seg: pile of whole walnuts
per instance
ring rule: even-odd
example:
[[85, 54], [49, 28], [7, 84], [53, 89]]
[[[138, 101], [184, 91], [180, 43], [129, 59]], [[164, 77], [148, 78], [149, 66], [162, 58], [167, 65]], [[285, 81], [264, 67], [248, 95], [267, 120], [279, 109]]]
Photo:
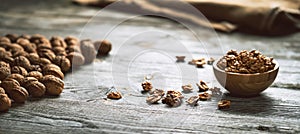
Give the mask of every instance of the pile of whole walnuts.
[[248, 51], [244, 50], [238, 53], [236, 50], [229, 50], [226, 55], [222, 57], [220, 61], [218, 61], [217, 66], [221, 69], [227, 71], [225, 72], [230, 72], [246, 74], [261, 73], [269, 71], [274, 69], [275, 65], [274, 61], [273, 63], [273, 58], [264, 56], [257, 50]]
[[0, 36], [0, 111], [6, 111], [11, 107], [11, 103], [24, 103], [28, 97], [43, 97], [44, 95], [57, 96], [61, 94], [64, 87], [64, 75], [71, 70], [71, 67], [78, 67], [82, 65], [91, 63], [98, 56], [107, 55], [111, 49], [112, 46], [110, 42], [105, 40], [93, 42], [90, 40], [78, 40], [77, 38], [69, 36], [65, 38], [57, 37], [52, 37], [49, 41], [45, 36], [37, 34], [35, 35], [23, 35], [19, 36], [14, 34], [8, 34], [4, 36]]

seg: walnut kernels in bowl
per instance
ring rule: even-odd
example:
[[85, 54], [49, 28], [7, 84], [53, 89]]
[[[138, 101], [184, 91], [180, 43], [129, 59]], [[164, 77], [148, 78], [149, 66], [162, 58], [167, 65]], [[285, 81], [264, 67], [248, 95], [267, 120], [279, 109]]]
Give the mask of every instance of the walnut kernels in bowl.
[[[274, 81], [278, 73], [279, 69], [279, 63], [272, 59], [272, 64], [275, 66], [271, 69], [267, 70], [264, 72], [245, 73], [245, 71], [238, 72], [234, 72], [228, 71], [220, 66], [220, 61], [225, 59], [223, 57], [213, 64], [213, 70], [218, 82], [227, 90], [231, 93], [230, 94], [235, 96], [242, 97], [249, 97], [258, 95], [260, 93], [269, 87]], [[250, 68], [253, 66], [249, 62], [248, 67]]]

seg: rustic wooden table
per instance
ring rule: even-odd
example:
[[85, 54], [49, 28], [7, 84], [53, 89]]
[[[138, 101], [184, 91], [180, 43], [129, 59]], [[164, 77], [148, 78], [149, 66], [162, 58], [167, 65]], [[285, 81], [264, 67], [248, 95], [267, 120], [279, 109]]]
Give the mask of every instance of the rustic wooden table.
[[[132, 18], [116, 26], [122, 19], [126, 19], [132, 15], [113, 11], [103, 11], [92, 19], [99, 9], [75, 6], [68, 1], [60, 0], [54, 2], [50, 0], [41, 1], [37, 0], [22, 1], [12, 0], [5, 0], [0, 3], [0, 34], [14, 33], [21, 34], [43, 34], [49, 37], [56, 35], [64, 37], [70, 35], [82, 38], [101, 39], [105, 37], [113, 43], [113, 50], [108, 57], [96, 59], [93, 64], [83, 66], [67, 75], [65, 80], [65, 89], [59, 98], [30, 99], [24, 104], [18, 105], [14, 104], [8, 112], [0, 114], [0, 133], [124, 133], [258, 133], [300, 133], [300, 52], [300, 33], [284, 37], [263, 37], [247, 35], [236, 33], [232, 34], [214, 33], [209, 30], [193, 29], [194, 33], [182, 26], [164, 19], [144, 17]], [[196, 57], [220, 57], [226, 51], [230, 49], [240, 50], [245, 49], [249, 50], [254, 48], [258, 49], [266, 55], [274, 57], [280, 64], [280, 71], [277, 78], [271, 87], [270, 87], [259, 96], [251, 98], [235, 98], [225, 92], [221, 97], [214, 97], [211, 101], [199, 102], [199, 106], [191, 107], [184, 103], [178, 108], [169, 108], [162, 104], [148, 105], [145, 101], [146, 95], [139, 92], [141, 83], [147, 74], [153, 74], [153, 81], [156, 87], [180, 90], [181, 82], [189, 82], [193, 84], [202, 79], [209, 82], [209, 86], [219, 86], [214, 77], [211, 66], [207, 65], [202, 69], [198, 69], [185, 63], [175, 63], [174, 55], [184, 55]], [[122, 100], [105, 100], [105, 95], [114, 84], [123, 95]], [[228, 99], [232, 101], [231, 108], [223, 111], [217, 110], [217, 102], [221, 99]], [[196, 91], [185, 95], [184, 101], [191, 95], [197, 95]], [[112, 30], [108, 34], [107, 30]]]

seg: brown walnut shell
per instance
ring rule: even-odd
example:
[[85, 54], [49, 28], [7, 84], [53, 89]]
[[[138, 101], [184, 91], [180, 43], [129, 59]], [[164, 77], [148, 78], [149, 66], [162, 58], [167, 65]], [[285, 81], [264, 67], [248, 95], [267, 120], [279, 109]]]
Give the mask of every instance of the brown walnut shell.
[[5, 90], [1, 87], [0, 88], [0, 94], [5, 94]]
[[56, 57], [53, 62], [55, 64], [60, 67], [62, 72], [66, 72], [70, 70], [71, 66], [70, 60], [64, 56], [56, 56]]
[[39, 62], [40, 67], [43, 67], [49, 64], [51, 64], [51, 61], [49, 59], [45, 58], [41, 58], [40, 57]]
[[32, 71], [28, 73], [27, 77], [33, 77], [39, 80], [43, 77], [43, 74], [41, 72], [37, 71]]
[[9, 94], [12, 90], [14, 88], [20, 87], [20, 85], [18, 81], [14, 79], [8, 78], [4, 80], [3, 80], [1, 84], [1, 87], [4, 88], [5, 92]]
[[0, 43], [4, 42], [3, 43], [5, 42], [6, 43], [11, 43], [10, 39], [6, 37], [0, 37]]
[[38, 65], [39, 63], [40, 58], [38, 54], [36, 53], [29, 53], [27, 57], [27, 58], [30, 62], [31, 64]]
[[41, 81], [42, 81], [42, 82], [46, 87], [46, 93], [49, 95], [57, 96], [61, 94], [64, 88], [64, 82], [60, 79], [52, 75], [47, 75], [43, 77]]
[[30, 70], [31, 65], [29, 60], [25, 57], [23, 56], [19, 56], [20, 57], [16, 57], [14, 60], [14, 64], [15, 66], [19, 66], [23, 67], [27, 70]]
[[46, 87], [40, 82], [35, 78], [33, 77], [26, 77], [24, 80], [23, 84], [22, 86], [26, 88], [29, 93], [29, 95], [31, 95], [33, 97], [40, 97], [44, 95], [46, 91]]
[[55, 53], [56, 56], [66, 56], [67, 54], [65, 48], [58, 46], [60, 47], [55, 47], [51, 50]]
[[64, 40], [68, 46], [75, 45], [79, 46], [79, 40], [75, 37], [69, 36], [64, 39]]
[[11, 101], [9, 97], [5, 94], [0, 94], [0, 112], [7, 111], [11, 106]]
[[64, 39], [58, 36], [55, 36], [50, 39], [50, 44], [51, 42], [52, 47], [61, 47], [66, 48], [67, 46], [67, 45], [64, 40]]
[[21, 86], [24, 80], [24, 76], [20, 74], [16, 73], [12, 73], [14, 74], [10, 74], [6, 79], [14, 79], [18, 81]]
[[97, 49], [98, 53], [97, 52], [97, 56], [104, 56], [108, 55], [112, 48], [112, 46], [111, 42], [110, 42], [107, 40], [101, 40], [103, 41], [98, 41], [94, 42], [95, 49]]
[[16, 34], [6, 34], [5, 37], [9, 38], [11, 42], [16, 42], [16, 40], [17, 40], [19, 36]]
[[20, 74], [24, 76], [27, 76], [28, 73], [26, 69], [20, 66], [13, 66], [11, 69], [11, 73], [15, 73]]
[[0, 80], [4, 80], [5, 78], [11, 74], [11, 72], [10, 68], [5, 67], [1, 67], [0, 70]]
[[25, 88], [21, 87], [15, 87], [17, 88], [13, 88], [11, 92], [10, 91], [9, 96], [13, 101], [14, 99], [14, 102], [19, 103], [24, 103], [27, 99], [29, 95], [29, 94]]

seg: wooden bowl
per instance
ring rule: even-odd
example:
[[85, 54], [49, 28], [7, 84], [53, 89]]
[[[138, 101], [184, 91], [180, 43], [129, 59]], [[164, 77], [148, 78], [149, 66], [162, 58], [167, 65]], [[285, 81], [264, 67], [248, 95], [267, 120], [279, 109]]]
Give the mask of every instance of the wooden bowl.
[[276, 65], [275, 65], [274, 69], [267, 72], [262, 73], [250, 74], [242, 74], [238, 73], [226, 72], [218, 67], [217, 66], [218, 61], [214, 61], [213, 68], [215, 76], [216, 77], [218, 82], [228, 91], [229, 91], [231, 95], [241, 97], [249, 97], [256, 96], [269, 87], [274, 81], [278, 73], [279, 69], [279, 63], [274, 60], [273, 60]]

